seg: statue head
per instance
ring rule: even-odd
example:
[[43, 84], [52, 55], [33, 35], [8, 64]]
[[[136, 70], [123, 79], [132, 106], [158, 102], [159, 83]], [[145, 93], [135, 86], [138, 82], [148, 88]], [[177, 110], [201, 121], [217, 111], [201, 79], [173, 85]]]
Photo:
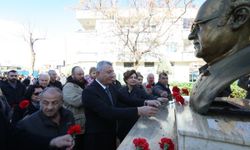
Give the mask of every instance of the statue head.
[[188, 38], [193, 41], [195, 49], [195, 55], [200, 58], [202, 58], [209, 64], [217, 61], [222, 59], [226, 56], [231, 55], [250, 44], [250, 0], [207, 0], [200, 8], [192, 26], [191, 31]]

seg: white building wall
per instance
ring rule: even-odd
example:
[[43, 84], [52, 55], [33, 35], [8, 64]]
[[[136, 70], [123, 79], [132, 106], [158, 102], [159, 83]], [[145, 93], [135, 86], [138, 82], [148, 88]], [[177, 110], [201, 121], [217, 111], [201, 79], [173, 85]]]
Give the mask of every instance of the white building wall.
[[[107, 60], [113, 62], [115, 71], [117, 75], [117, 78], [121, 81], [123, 77], [123, 73], [127, 70], [133, 68], [124, 68], [123, 63], [125, 59], [117, 57], [124, 48], [118, 37], [114, 33], [114, 21], [105, 19], [98, 12], [85, 11], [77, 11], [77, 18], [81, 24], [85, 27], [82, 32], [78, 32], [74, 34], [69, 36], [66, 40], [66, 46], [67, 44], [66, 53], [66, 64], [74, 64], [79, 63], [83, 64], [86, 73], [88, 73], [88, 69], [99, 61], [102, 60]], [[183, 19], [181, 18], [168, 32], [169, 39], [167, 40], [165, 45], [158, 47], [157, 51], [159, 55], [166, 59], [166, 62], [170, 62], [174, 64], [170, 69], [170, 81], [189, 82], [190, 63], [193, 61], [197, 61], [192, 52], [194, 48], [192, 46], [184, 47], [184, 40], [187, 40], [189, 30], [183, 28]], [[139, 66], [137, 70], [141, 72], [145, 79], [148, 73], [153, 73], [156, 75], [158, 66], [159, 60], [151, 57], [151, 58], [147, 56], [142, 59], [142, 61], [155, 62], [154, 67], [145, 67], [143, 63]], [[194, 18], [197, 10], [191, 8], [187, 10], [187, 12], [182, 18]], [[171, 23], [172, 22], [168, 22], [164, 27], [168, 28]], [[184, 49], [190, 53], [183, 53]], [[175, 10], [177, 11], [176, 15], [181, 12], [179, 10]], [[128, 57], [126, 61], [129, 61]]]
[[173, 68], [173, 72], [169, 77], [169, 82], [189, 82], [189, 63], [183, 62], [175, 62]]

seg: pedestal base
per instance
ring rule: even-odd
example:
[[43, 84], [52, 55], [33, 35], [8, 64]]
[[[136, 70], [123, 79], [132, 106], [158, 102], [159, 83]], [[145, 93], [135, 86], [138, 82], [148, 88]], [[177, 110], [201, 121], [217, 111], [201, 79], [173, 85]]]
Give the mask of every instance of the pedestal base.
[[162, 106], [156, 116], [152, 117], [141, 117], [130, 131], [118, 148], [118, 150], [134, 150], [135, 148], [133, 143], [133, 139], [138, 137], [147, 139], [148, 142], [151, 150], [161, 150], [159, 144], [161, 138], [163, 137], [167, 137], [172, 139], [174, 143], [177, 143], [176, 135], [175, 114], [174, 105], [169, 105], [167, 106]]
[[245, 117], [237, 116], [239, 117], [227, 116], [203, 116], [196, 113], [191, 110], [189, 106], [176, 106], [176, 124], [177, 128], [178, 150], [213, 150], [217, 149], [224, 150], [233, 150], [237, 149], [244, 150], [250, 150], [250, 119]]
[[160, 150], [159, 142], [162, 137], [167, 137], [172, 139], [175, 145], [175, 149], [182, 150], [250, 150], [250, 117], [239, 116], [217, 115], [204, 116], [194, 112], [190, 109], [189, 105], [181, 106], [177, 104], [172, 104], [167, 106], [163, 106], [155, 117], [141, 117], [134, 126], [121, 144], [118, 148], [118, 150], [134, 150], [133, 139], [139, 137], [146, 138], [150, 146], [150, 150]]

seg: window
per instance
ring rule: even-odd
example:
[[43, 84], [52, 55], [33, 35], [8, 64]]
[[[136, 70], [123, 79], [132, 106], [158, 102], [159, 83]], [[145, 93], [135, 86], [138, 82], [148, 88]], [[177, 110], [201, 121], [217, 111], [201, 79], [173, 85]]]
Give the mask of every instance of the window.
[[151, 32], [156, 32], [156, 25], [151, 25]]
[[146, 67], [154, 67], [154, 62], [145, 62], [144, 65]]
[[133, 67], [134, 65], [134, 63], [132, 62], [124, 62], [124, 67], [128, 67], [126, 68], [130, 67]]
[[169, 52], [177, 52], [178, 44], [177, 42], [171, 42], [167, 44], [166, 47], [166, 51]]
[[190, 72], [189, 75], [189, 81], [191, 82], [195, 82], [197, 79], [199, 75], [199, 72], [197, 71], [192, 71], [194, 72]]

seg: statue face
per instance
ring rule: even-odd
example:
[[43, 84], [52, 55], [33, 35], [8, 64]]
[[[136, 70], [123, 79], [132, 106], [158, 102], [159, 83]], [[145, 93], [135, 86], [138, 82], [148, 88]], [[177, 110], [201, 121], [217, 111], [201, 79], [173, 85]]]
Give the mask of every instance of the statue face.
[[218, 58], [229, 51], [235, 44], [235, 42], [237, 42], [236, 38], [227, 21], [222, 25], [221, 24], [223, 17], [222, 17], [226, 10], [228, 6], [228, 0], [220, 0], [216, 1], [212, 0], [208, 0], [202, 5], [192, 26], [191, 32], [189, 36], [189, 40], [193, 40], [193, 42], [195, 50], [195, 55], [200, 58], [202, 58], [208, 63]]

